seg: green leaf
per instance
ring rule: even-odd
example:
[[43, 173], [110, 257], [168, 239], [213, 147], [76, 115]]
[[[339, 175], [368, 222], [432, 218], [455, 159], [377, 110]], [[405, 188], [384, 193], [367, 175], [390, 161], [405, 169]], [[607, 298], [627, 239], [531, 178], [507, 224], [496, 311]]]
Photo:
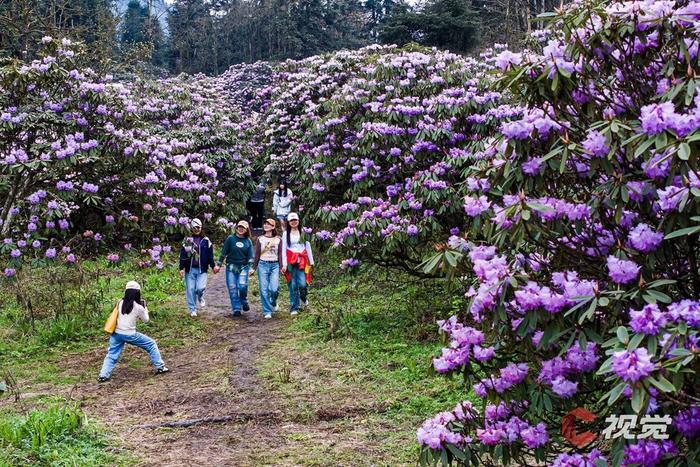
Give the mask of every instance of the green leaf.
[[658, 378], [650, 377], [649, 380], [651, 383], [653, 385], [663, 392], [675, 392], [676, 390], [673, 384], [664, 377], [659, 374]]
[[619, 326], [616, 331], [617, 339], [618, 337], [619, 342], [626, 345], [629, 341], [629, 335], [626, 327], [623, 326]]
[[635, 334], [630, 341], [628, 347], [626, 347], [630, 350], [636, 349], [644, 338], [646, 336], [643, 334]]
[[691, 149], [688, 143], [682, 142], [679, 146], [678, 151], [678, 155], [681, 160], [687, 161], [689, 158], [691, 154]]
[[657, 300], [660, 302], [670, 304], [672, 301], [671, 297], [670, 297], [664, 293], [657, 290], [648, 290], [647, 293], [651, 295]]
[[589, 307], [579, 318], [578, 322], [581, 324], [585, 321], [589, 319], [593, 316], [598, 304], [598, 298], [594, 298]]
[[447, 444], [447, 449], [451, 452], [453, 456], [461, 461], [465, 461], [467, 458], [464, 452], [459, 449], [455, 446], [451, 444]]
[[643, 410], [645, 403], [645, 394], [642, 388], [639, 387], [634, 389], [631, 402], [632, 409], [637, 413], [639, 413]]
[[693, 226], [677, 230], [668, 234], [664, 238], [666, 240], [687, 235], [691, 235], [695, 233], [700, 232], [700, 226]]
[[647, 284], [647, 288], [655, 288], [660, 287], [666, 285], [671, 285], [676, 283], [676, 280], [665, 279], [661, 279], [659, 280], [653, 281]]
[[611, 390], [608, 394], [608, 405], [611, 406], [615, 403], [620, 396], [626, 386], [626, 382], [621, 382]]

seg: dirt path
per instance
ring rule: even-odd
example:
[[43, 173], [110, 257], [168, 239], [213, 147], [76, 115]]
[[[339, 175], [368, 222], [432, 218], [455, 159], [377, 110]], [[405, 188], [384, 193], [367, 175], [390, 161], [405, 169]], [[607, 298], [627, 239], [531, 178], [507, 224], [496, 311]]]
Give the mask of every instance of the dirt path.
[[[382, 457], [377, 448], [379, 437], [372, 442], [362, 419], [376, 408], [359, 387], [335, 388], [335, 380], [341, 368], [324, 361], [301, 361], [286, 352], [284, 339], [291, 317], [285, 312], [280, 312], [271, 320], [262, 319], [257, 294], [250, 293], [251, 310], [239, 318], [232, 318], [223, 274], [211, 275], [206, 295], [207, 307], [197, 318], [205, 324], [205, 338], [193, 339], [190, 347], [163, 348], [163, 356], [171, 373], [153, 377], [147, 354], [128, 345], [109, 383], [99, 384], [92, 379], [77, 384], [66, 397], [82, 402], [83, 409], [89, 417], [98, 420], [117, 435], [123, 445], [146, 466], [248, 466], [271, 465], [287, 466], [308, 465], [399, 465], [395, 462], [377, 461]], [[277, 390], [259, 375], [258, 368], [271, 353], [282, 357], [287, 367], [278, 369], [280, 381], [291, 379], [292, 393]], [[67, 373], [84, 373], [89, 367], [91, 377], [104, 356], [104, 348], [74, 356], [64, 364]], [[196, 419], [229, 416], [231, 420], [224, 423], [204, 423], [182, 428], [146, 428], [141, 426]], [[183, 319], [190, 319], [185, 312], [184, 298], [174, 297], [183, 305]], [[329, 390], [319, 391], [313, 386], [319, 384]]]

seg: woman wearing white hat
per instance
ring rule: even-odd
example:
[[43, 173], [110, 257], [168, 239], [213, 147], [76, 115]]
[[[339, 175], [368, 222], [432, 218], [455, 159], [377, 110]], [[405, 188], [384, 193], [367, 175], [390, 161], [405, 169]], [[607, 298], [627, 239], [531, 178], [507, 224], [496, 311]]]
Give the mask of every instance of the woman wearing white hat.
[[215, 273], [219, 270], [215, 267], [213, 246], [209, 238], [204, 235], [202, 229], [202, 221], [196, 218], [192, 220], [190, 225], [192, 236], [187, 238], [181, 248], [179, 262], [180, 277], [184, 278], [187, 304], [191, 317], [197, 317], [196, 306], [198, 303], [201, 308], [205, 307], [204, 293], [207, 285], [208, 274], [208, 270], [211, 266]]
[[140, 295], [140, 285], [134, 281], [129, 281], [126, 285], [124, 296], [118, 305], [119, 310], [116, 327], [110, 338], [108, 351], [98, 378], [98, 382], [106, 382], [110, 377], [113, 370], [117, 363], [126, 343], [139, 347], [148, 352], [152, 362], [156, 369], [156, 374], [161, 374], [169, 371], [162, 359], [156, 342], [151, 338], [136, 331], [136, 321], [140, 319], [144, 322], [150, 321], [148, 311]]
[[314, 260], [310, 243], [306, 238], [300, 225], [299, 215], [292, 211], [288, 216], [288, 223], [286, 231], [283, 235], [282, 248], [282, 272], [285, 276], [287, 280], [290, 297], [290, 312], [292, 316], [297, 315], [301, 304], [308, 306], [307, 287], [311, 279], [311, 273], [314, 268]]
[[236, 224], [235, 233], [227, 238], [224, 243], [218, 262], [217, 268], [219, 268], [226, 262], [225, 276], [233, 313], [234, 316], [241, 316], [241, 310], [249, 311], [249, 307], [247, 295], [249, 270], [253, 263], [254, 259], [254, 253], [248, 221], [241, 220]]

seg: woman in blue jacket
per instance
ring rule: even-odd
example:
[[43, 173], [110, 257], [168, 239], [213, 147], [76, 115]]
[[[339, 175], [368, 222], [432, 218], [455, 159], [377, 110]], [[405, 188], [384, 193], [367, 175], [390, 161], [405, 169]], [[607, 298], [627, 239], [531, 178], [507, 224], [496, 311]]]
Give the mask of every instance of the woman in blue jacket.
[[202, 227], [202, 221], [196, 218], [192, 220], [190, 225], [192, 236], [187, 238], [183, 244], [180, 251], [180, 260], [179, 265], [180, 277], [184, 278], [186, 295], [190, 316], [197, 317], [196, 307], [198, 303], [201, 309], [205, 307], [205, 301], [203, 296], [207, 285], [208, 272], [209, 266], [213, 269], [215, 273], [219, 271], [215, 267], [213, 247], [210, 240], [203, 234]]

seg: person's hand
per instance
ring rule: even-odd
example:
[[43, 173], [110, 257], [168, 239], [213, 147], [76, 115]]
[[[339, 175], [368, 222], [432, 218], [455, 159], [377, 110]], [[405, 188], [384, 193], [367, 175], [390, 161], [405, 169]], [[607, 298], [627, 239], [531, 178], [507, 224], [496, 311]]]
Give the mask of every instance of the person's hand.
[[214, 266], [213, 271], [216, 275], [220, 270], [220, 268], [217, 264], [217, 266]]
[[311, 264], [310, 267], [310, 271], [313, 272], [315, 271], [315, 265]]
[[287, 270], [287, 267], [285, 266], [281, 268], [281, 272], [284, 274], [286, 274]]
[[183, 278], [184, 278], [185, 272], [185, 270], [180, 270], [179, 273], [180, 277]]
[[255, 271], [256, 270], [251, 268], [249, 271], [249, 276], [253, 276], [255, 272]]

